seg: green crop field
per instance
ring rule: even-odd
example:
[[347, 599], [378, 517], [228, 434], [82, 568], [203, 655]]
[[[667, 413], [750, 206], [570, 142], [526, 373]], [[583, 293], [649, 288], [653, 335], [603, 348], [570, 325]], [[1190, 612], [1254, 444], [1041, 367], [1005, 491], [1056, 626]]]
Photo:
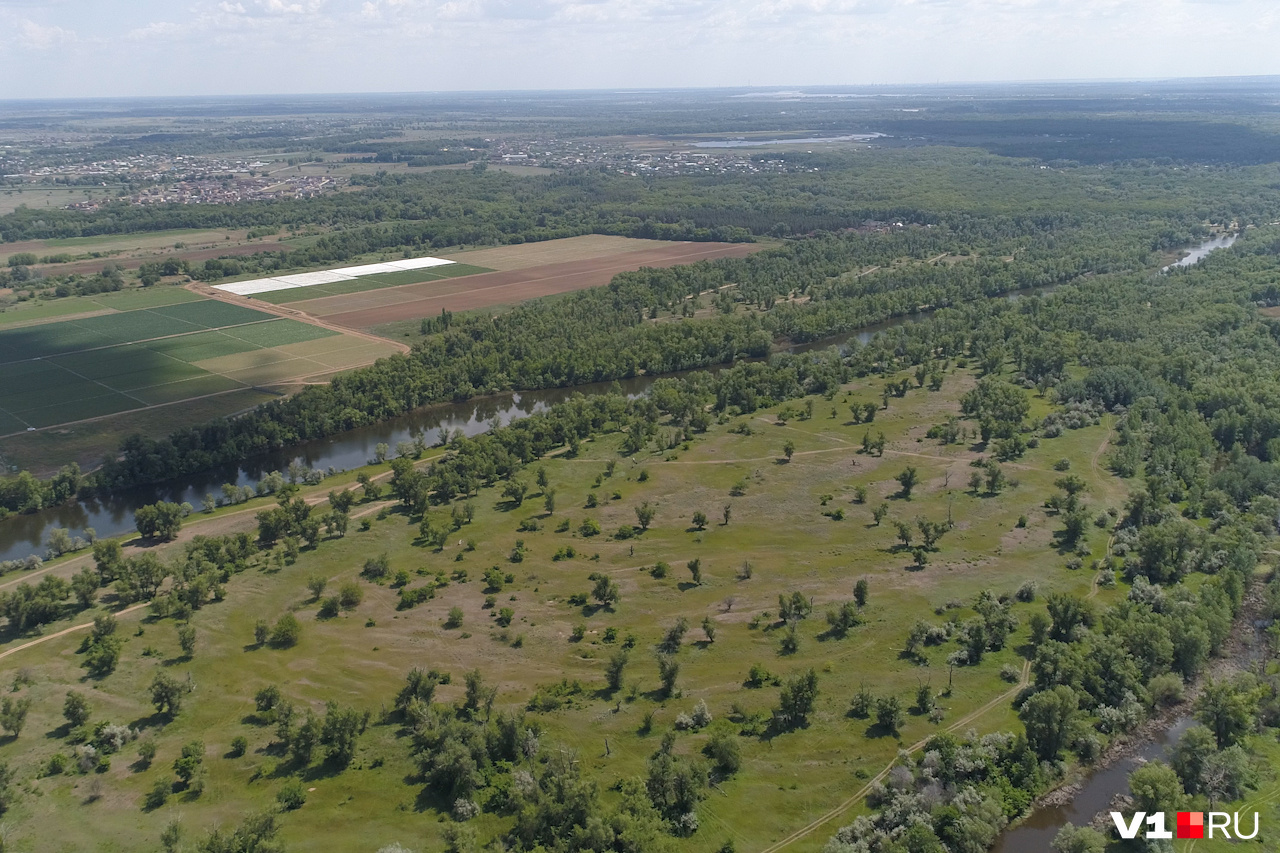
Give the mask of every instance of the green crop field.
[[179, 287], [154, 287], [148, 289], [123, 291], [114, 293], [90, 296], [74, 296], [47, 300], [43, 299], [12, 303], [0, 308], [0, 327], [34, 323], [68, 316], [107, 312], [126, 311], [198, 301], [203, 298]]
[[[111, 300], [117, 308], [133, 308], [96, 316], [0, 330], [0, 369], [6, 374], [0, 393], [0, 435], [91, 418], [243, 388], [257, 381], [251, 374], [230, 378], [212, 373], [196, 363], [219, 357], [281, 347], [338, 335], [330, 330], [219, 301], [172, 298], [177, 291], [131, 294], [128, 300]], [[326, 365], [311, 362], [298, 367], [299, 372], [320, 372]], [[264, 375], [263, 382], [279, 381], [276, 370]], [[293, 357], [283, 350], [279, 358], [268, 361]]]
[[[158, 750], [154, 761], [141, 761], [130, 743], [97, 774], [29, 775], [31, 791], [7, 816], [21, 835], [56, 818], [67, 850], [137, 844], [179, 816], [192, 834], [249, 811], [298, 773], [308, 794], [302, 813], [281, 817], [288, 848], [324, 851], [370, 850], [395, 842], [442, 850], [440, 815], [452, 806], [423, 786], [400, 715], [388, 711], [411, 666], [448, 671], [453, 679], [435, 690], [436, 703], [462, 702], [464, 673], [477, 668], [497, 691], [492, 713], [517, 717], [546, 744], [563, 744], [599, 784], [646, 774], [646, 762], [672, 730], [677, 755], [697, 756], [709, 734], [672, 729], [678, 718], [705, 701], [715, 730], [738, 732], [778, 703], [778, 679], [813, 668], [818, 674], [819, 700], [806, 729], [774, 736], [737, 735], [744, 771], [723, 780], [699, 808], [702, 829], [679, 849], [711, 853], [732, 837], [740, 851], [758, 851], [842, 803], [906, 746], [940, 731], [991, 731], [1015, 725], [1007, 698], [1019, 688], [1003, 674], [1024, 671], [1027, 616], [1044, 608], [1039, 600], [1011, 606], [1023, 626], [977, 666], [947, 667], [953, 643], [924, 649], [916, 661], [901, 652], [912, 613], [936, 622], [966, 620], [980, 591], [1007, 594], [1031, 580], [1043, 594], [1060, 589], [1110, 603], [1126, 591], [1095, 588], [1093, 571], [1071, 571], [1049, 543], [1060, 522], [1041, 505], [1064, 463], [1087, 483], [1087, 499], [1098, 508], [1123, 504], [1125, 484], [1092, 463], [1112, 433], [1111, 417], [1043, 443], [1006, 468], [1016, 484], [993, 496], [966, 489], [975, 448], [924, 439], [926, 427], [958, 412], [960, 396], [974, 384], [967, 370], [952, 370], [938, 392], [915, 388], [878, 413], [870, 428], [888, 437], [883, 456], [860, 452], [865, 426], [848, 421], [849, 405], [877, 401], [883, 377], [846, 384], [829, 402], [817, 396], [730, 419], [670, 450], [620, 455], [623, 437], [615, 433], [584, 444], [580, 454], [542, 459], [556, 509], [548, 514], [537, 485], [517, 507], [491, 486], [470, 499], [475, 515], [432, 549], [419, 538], [418, 519], [383, 501], [354, 507], [351, 531], [287, 560], [263, 557], [227, 583], [226, 598], [192, 614], [198, 645], [190, 660], [179, 651], [173, 624], [136, 613], [121, 618], [122, 655], [114, 673], [85, 686], [77, 635], [55, 638], [6, 662], [33, 674], [31, 718], [20, 741], [0, 742], [0, 756], [41, 767], [62, 750], [62, 700], [69, 689], [89, 698], [93, 721], [135, 725]], [[317, 759], [301, 764], [277, 746], [273, 715], [254, 713], [254, 692], [274, 683], [299, 711], [323, 715], [326, 700], [373, 714], [348, 770]], [[848, 712], [850, 698], [863, 686], [911, 705], [919, 684], [941, 693], [939, 716], [909, 712], [896, 738]], [[201, 741], [202, 792], [176, 792], [160, 807], [144, 807], [145, 794], [171, 773], [183, 743]], [[895, 523], [951, 519], [955, 524], [921, 568], [895, 536]], [[153, 713], [147, 687], [160, 671], [195, 685], [173, 722]], [[653, 648], [681, 617], [690, 626], [678, 652], [677, 691], [664, 698]], [[353, 581], [364, 595], [356, 608], [323, 619], [305, 584], [321, 577], [331, 592]], [[286, 613], [302, 621], [301, 640], [285, 651], [253, 643], [254, 624]], [[821, 614], [850, 599], [859, 578], [869, 583], [869, 599], [847, 635], [830, 631]], [[798, 622], [793, 649], [778, 618], [779, 595], [811, 601], [813, 616]], [[509, 829], [513, 819], [495, 808], [471, 821], [482, 841]], [[620, 690], [606, 689], [604, 665], [619, 648], [633, 645]], [[396, 583], [361, 580], [360, 565], [385, 551]], [[600, 574], [617, 583], [621, 600], [603, 608], [586, 595]], [[635, 509], [646, 502], [657, 510], [649, 530], [621, 540], [611, 534], [638, 521]], [[431, 600], [400, 610], [396, 586], [437, 587]], [[787, 848], [802, 853], [818, 851], [833, 828], [829, 826]], [[254, 524], [250, 513], [208, 519], [209, 531]], [[1085, 562], [1107, 552], [1106, 532], [1086, 533]], [[909, 500], [900, 496], [897, 475], [911, 465], [920, 481]], [[449, 525], [449, 506], [429, 510], [434, 525]], [[1033, 396], [1031, 418], [1049, 411], [1047, 401]], [[757, 687], [747, 683], [756, 664], [768, 673]], [[102, 804], [84, 805], [92, 785], [102, 791]], [[350, 473], [319, 487], [318, 494], [352, 480]], [[481, 576], [499, 566], [498, 590]], [[601, 535], [583, 535], [587, 519], [597, 521]], [[504, 607], [512, 610], [510, 626], [496, 624]], [[245, 755], [231, 749], [236, 737], [248, 740]], [[871, 517], [881, 503], [889, 509], [883, 523]], [[702, 528], [691, 521], [698, 511], [710, 517]], [[445, 625], [454, 607], [462, 622]]]
[[355, 293], [397, 286], [415, 284], [493, 271], [483, 267], [458, 263], [440, 267], [364, 276], [347, 281], [257, 294], [253, 298], [274, 304], [283, 304], [328, 296]]

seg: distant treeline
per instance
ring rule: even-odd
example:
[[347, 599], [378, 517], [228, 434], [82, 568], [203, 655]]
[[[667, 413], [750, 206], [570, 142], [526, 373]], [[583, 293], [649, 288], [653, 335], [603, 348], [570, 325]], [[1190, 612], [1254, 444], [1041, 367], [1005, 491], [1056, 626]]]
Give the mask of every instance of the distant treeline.
[[1003, 156], [1035, 158], [1046, 161], [1066, 161], [1092, 165], [1120, 161], [1144, 160], [1159, 163], [1193, 163], [1251, 165], [1276, 162], [1280, 157], [1280, 135], [1235, 122], [1202, 120], [1198, 118], [1112, 118], [1064, 116], [1050, 117], [903, 119], [882, 122], [884, 131], [906, 140], [920, 138], [927, 143], [975, 146]]
[[[0, 240], [6, 241], [145, 232], [178, 228], [297, 228], [318, 226], [338, 231], [325, 239], [381, 248], [520, 243], [590, 233], [683, 239], [741, 239], [749, 235], [793, 235], [858, 227], [869, 221], [927, 223], [938, 221], [938, 210], [953, 216], [1092, 214], [1140, 213], [1215, 222], [1231, 216], [1262, 223], [1280, 200], [1280, 187], [1263, 175], [1237, 170], [1185, 170], [1138, 166], [1086, 172], [1030, 171], [1022, 164], [971, 151], [933, 149], [860, 152], [848, 155], [811, 155], [820, 172], [650, 179], [600, 172], [570, 175], [515, 176], [497, 171], [442, 170], [423, 174], [375, 174], [352, 179], [363, 191], [331, 194], [309, 199], [264, 201], [230, 205], [108, 205], [95, 211], [19, 209], [0, 218]], [[315, 253], [320, 260], [330, 260], [336, 244], [321, 242]]]

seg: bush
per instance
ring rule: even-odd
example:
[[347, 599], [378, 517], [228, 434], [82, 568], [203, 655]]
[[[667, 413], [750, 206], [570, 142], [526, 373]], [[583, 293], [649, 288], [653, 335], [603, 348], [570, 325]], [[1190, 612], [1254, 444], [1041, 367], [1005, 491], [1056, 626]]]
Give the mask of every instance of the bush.
[[431, 586], [424, 586], [411, 589], [405, 588], [400, 590], [399, 596], [400, 600], [397, 605], [397, 610], [404, 610], [411, 609], [420, 603], [434, 598], [435, 594], [435, 589]]
[[233, 757], [241, 757], [247, 752], [248, 746], [247, 738], [243, 736], [235, 736], [230, 743], [230, 752]]
[[455, 606], [450, 609], [447, 619], [444, 624], [444, 628], [454, 629], [462, 626], [464, 619], [464, 612], [460, 607]]
[[1177, 673], [1165, 673], [1152, 678], [1148, 684], [1148, 691], [1152, 706], [1157, 708], [1168, 707], [1179, 704], [1184, 699], [1185, 687], [1182, 679]]
[[388, 576], [390, 572], [389, 557], [385, 551], [377, 556], [366, 560], [362, 569], [361, 574], [371, 580], [376, 581], [382, 580]]
[[172, 790], [172, 784], [168, 778], [157, 778], [144, 797], [144, 808], [147, 810], [153, 810], [164, 806], [167, 802]]
[[286, 783], [277, 793], [276, 797], [277, 801], [284, 810], [295, 810], [304, 805], [307, 797], [307, 791], [300, 780], [294, 779]]
[[736, 736], [726, 731], [717, 731], [712, 734], [703, 748], [703, 753], [713, 761], [718, 772], [723, 776], [728, 776], [737, 771], [740, 767], [741, 762], [740, 751]]
[[338, 600], [339, 604], [343, 610], [353, 610], [362, 602], [363, 596], [363, 590], [354, 580], [343, 584], [339, 591]]
[[302, 625], [293, 613], [286, 613], [279, 618], [271, 631], [270, 644], [278, 648], [290, 648], [296, 645], [300, 639]]

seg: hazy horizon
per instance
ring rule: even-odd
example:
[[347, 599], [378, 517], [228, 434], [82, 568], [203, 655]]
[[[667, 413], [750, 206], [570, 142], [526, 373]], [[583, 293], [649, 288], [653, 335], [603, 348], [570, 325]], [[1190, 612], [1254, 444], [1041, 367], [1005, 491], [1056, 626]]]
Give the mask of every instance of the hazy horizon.
[[1079, 0], [747, 0], [735, 3], [718, 0], [529, 0], [225, 0], [180, 6], [149, 0], [131, 3], [78, 0], [0, 0], [0, 22], [12, 35], [0, 48], [0, 73], [8, 82], [0, 99], [13, 99], [538, 91], [564, 91], [1141, 81], [1213, 77], [1256, 77], [1280, 74], [1280, 8], [1263, 0]]

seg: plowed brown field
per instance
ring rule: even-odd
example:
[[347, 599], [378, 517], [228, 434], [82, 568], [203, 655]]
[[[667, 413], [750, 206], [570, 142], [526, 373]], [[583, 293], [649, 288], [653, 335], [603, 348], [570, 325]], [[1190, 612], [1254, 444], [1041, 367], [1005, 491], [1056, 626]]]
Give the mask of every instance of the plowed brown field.
[[515, 303], [538, 297], [569, 292], [606, 284], [618, 273], [648, 267], [665, 267], [722, 257], [743, 257], [766, 247], [759, 244], [675, 243], [664, 247], [621, 253], [605, 257], [490, 273], [296, 302], [290, 306], [323, 319], [328, 323], [359, 329], [368, 329], [382, 324], [437, 315], [443, 309], [455, 312]]

